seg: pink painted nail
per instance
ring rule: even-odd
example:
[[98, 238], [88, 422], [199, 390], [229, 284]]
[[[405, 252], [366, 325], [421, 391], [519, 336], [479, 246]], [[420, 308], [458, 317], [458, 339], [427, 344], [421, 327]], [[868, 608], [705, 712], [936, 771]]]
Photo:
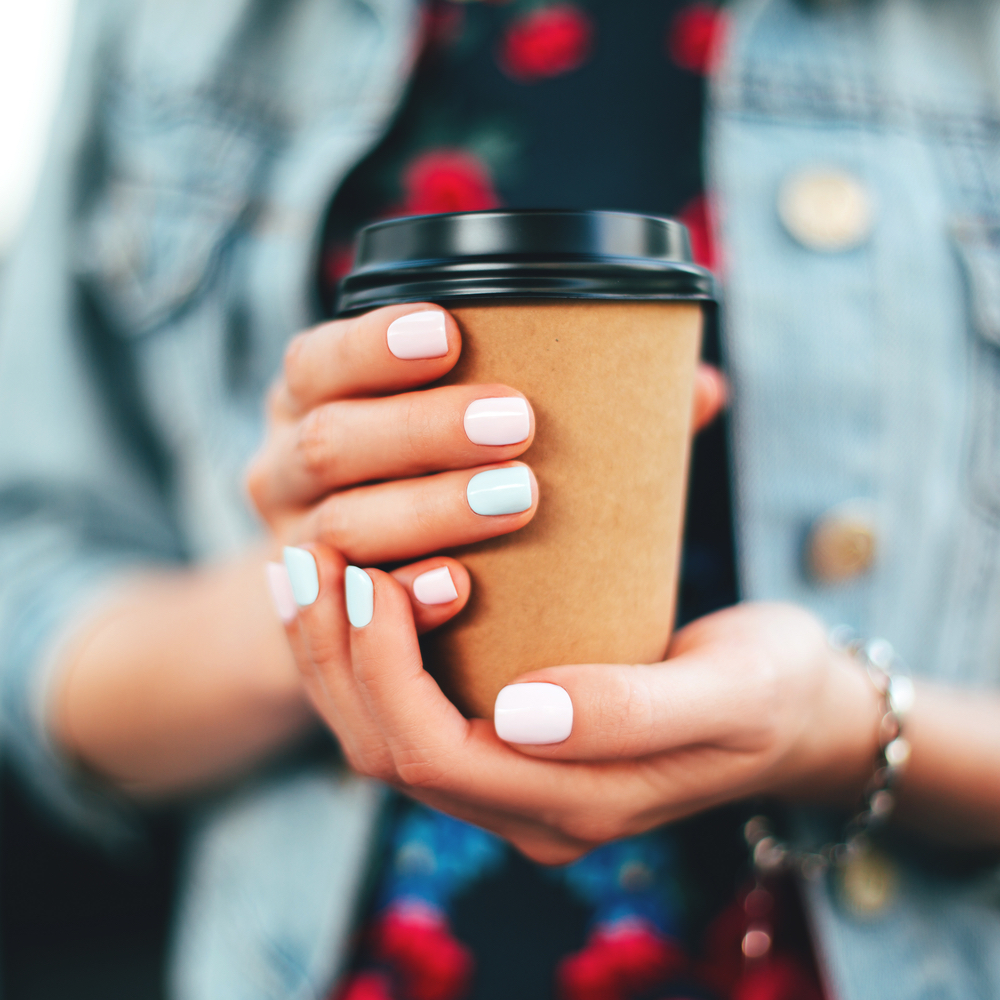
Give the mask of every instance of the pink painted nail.
[[405, 315], [393, 321], [389, 326], [387, 332], [387, 342], [389, 350], [395, 357], [406, 360], [427, 359], [442, 357], [448, 353], [448, 345], [444, 313], [437, 310], [426, 310]]
[[572, 731], [573, 721], [573, 706], [568, 692], [558, 685], [542, 682], [527, 682], [505, 686], [499, 693], [495, 703], [494, 720], [495, 730], [499, 738], [507, 742], [530, 745], [558, 744], [568, 738]]
[[436, 605], [449, 603], [459, 596], [447, 566], [443, 566], [422, 574], [413, 580], [413, 588], [415, 597], [422, 605]]
[[288, 572], [284, 564], [272, 562], [266, 562], [266, 577], [273, 604], [280, 618], [284, 624], [288, 624], [295, 619], [298, 608], [293, 592]]
[[464, 417], [464, 428], [468, 438], [473, 443], [483, 445], [508, 445], [522, 442], [528, 437], [530, 430], [530, 416], [526, 400], [519, 397], [479, 398], [468, 405]]

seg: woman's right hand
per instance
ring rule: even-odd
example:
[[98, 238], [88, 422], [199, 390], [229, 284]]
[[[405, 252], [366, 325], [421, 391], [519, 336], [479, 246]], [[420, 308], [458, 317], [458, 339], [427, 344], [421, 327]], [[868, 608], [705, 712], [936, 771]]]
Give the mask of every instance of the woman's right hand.
[[295, 337], [287, 350], [283, 373], [268, 396], [266, 440], [248, 471], [248, 491], [277, 542], [292, 545], [315, 540], [333, 546], [354, 563], [365, 565], [407, 562], [432, 552], [513, 532], [531, 520], [538, 503], [538, 486], [529, 470], [530, 500], [520, 512], [485, 516], [472, 511], [465, 493], [471, 477], [497, 465], [511, 465], [532, 444], [535, 416], [521, 393], [505, 385], [456, 385], [421, 388], [445, 376], [458, 361], [462, 342], [456, 321], [439, 306], [421, 303], [385, 307], [356, 318], [328, 322]]

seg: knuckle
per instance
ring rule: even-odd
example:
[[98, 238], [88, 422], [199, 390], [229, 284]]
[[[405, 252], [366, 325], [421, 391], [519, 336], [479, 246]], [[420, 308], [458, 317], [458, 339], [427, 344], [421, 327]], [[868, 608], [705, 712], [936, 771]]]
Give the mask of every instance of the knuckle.
[[378, 680], [381, 672], [380, 665], [377, 655], [366, 655], [356, 652], [352, 659], [352, 670], [356, 683], [369, 694], [377, 699], [379, 693], [378, 688]]
[[440, 787], [447, 772], [447, 768], [441, 766], [439, 762], [425, 757], [396, 763], [396, 773], [398, 777], [407, 787], [415, 789], [431, 789]]
[[410, 463], [417, 462], [427, 453], [432, 436], [432, 431], [422, 401], [418, 402], [417, 397], [411, 396], [405, 400], [403, 416], [404, 438]]
[[[349, 656], [348, 640], [341, 629], [317, 629], [309, 621], [300, 621], [300, 627], [309, 631], [309, 657], [319, 675], [329, 680], [333, 680], [339, 672], [343, 670], [343, 665]], [[309, 618], [304, 613], [301, 618]]]
[[328, 544], [349, 556], [351, 547], [349, 543], [350, 529], [343, 502], [339, 495], [335, 495], [326, 499], [316, 511], [316, 528], [317, 540]]
[[433, 533], [438, 527], [441, 514], [441, 499], [438, 490], [438, 484], [432, 479], [427, 479], [418, 484], [414, 492], [411, 506], [409, 512], [414, 524], [416, 531], [422, 535]]
[[634, 668], [627, 673], [608, 678], [596, 705], [598, 731], [607, 734], [609, 741], [619, 748], [619, 756], [631, 756], [631, 746], [638, 741], [642, 742], [647, 739], [655, 723], [654, 703], [649, 686], [641, 680], [641, 672], [637, 674]]
[[299, 465], [311, 479], [324, 478], [337, 462], [336, 436], [334, 432], [332, 410], [328, 407], [318, 407], [309, 411], [300, 423], [295, 442], [295, 453]]
[[397, 751], [395, 755], [395, 769], [400, 781], [404, 782], [407, 787], [417, 790], [424, 789], [442, 789], [448, 786], [451, 774], [457, 763], [455, 759], [456, 749], [444, 744], [412, 745], [404, 751]]

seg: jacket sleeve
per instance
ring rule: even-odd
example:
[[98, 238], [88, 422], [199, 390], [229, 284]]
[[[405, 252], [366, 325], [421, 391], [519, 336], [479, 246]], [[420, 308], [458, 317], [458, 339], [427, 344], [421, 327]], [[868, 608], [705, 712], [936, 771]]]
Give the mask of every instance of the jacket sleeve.
[[47, 161], [27, 225], [4, 270], [0, 299], [0, 720], [3, 750], [31, 784], [64, 818], [106, 839], [128, 831], [127, 808], [109, 791], [80, 775], [49, 740], [45, 718], [48, 688], [60, 645], [83, 615], [92, 614], [107, 594], [143, 565], [180, 561], [184, 556], [164, 484], [169, 476], [134, 389], [124, 343], [104, 329], [73, 271], [74, 221], [86, 196], [86, 178], [94, 164], [93, 119], [101, 55], [121, 4], [95, 0], [81, 0], [62, 102], [56, 118]]

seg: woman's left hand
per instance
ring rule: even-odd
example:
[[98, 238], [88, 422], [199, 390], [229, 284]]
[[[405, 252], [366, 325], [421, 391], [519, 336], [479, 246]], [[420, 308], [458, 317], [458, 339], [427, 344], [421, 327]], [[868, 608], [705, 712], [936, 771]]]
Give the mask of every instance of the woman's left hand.
[[[677, 633], [665, 662], [652, 665], [590, 665], [553, 667], [524, 675], [517, 683], [543, 682], [547, 687], [514, 691], [519, 739], [532, 739], [533, 717], [540, 738], [552, 738], [552, 714], [532, 707], [531, 691], [552, 695], [551, 684], [564, 689], [571, 704], [571, 733], [558, 744], [510, 744], [499, 737], [492, 721], [464, 718], [423, 668], [407, 581], [374, 569], [365, 570], [373, 583], [373, 614], [367, 626], [353, 627], [345, 616], [344, 559], [332, 549], [317, 544], [305, 546], [317, 561], [320, 595], [289, 624], [289, 636], [314, 706], [340, 737], [352, 766], [432, 806], [499, 833], [536, 861], [555, 864], [571, 860], [602, 842], [636, 833], [721, 803], [761, 793], [852, 805], [869, 777], [877, 745], [877, 699], [865, 675], [849, 657], [833, 651], [819, 622], [803, 609], [782, 604], [743, 604], [700, 619]], [[442, 619], [458, 612], [468, 593], [464, 587], [453, 608], [440, 608]]]

